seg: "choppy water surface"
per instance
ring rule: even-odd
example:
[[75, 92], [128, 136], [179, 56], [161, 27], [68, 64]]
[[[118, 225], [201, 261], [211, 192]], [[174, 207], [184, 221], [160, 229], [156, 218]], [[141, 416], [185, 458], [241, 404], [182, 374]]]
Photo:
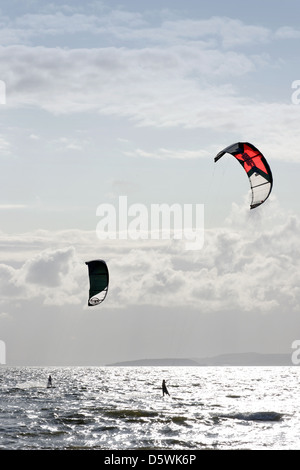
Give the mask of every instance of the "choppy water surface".
[[[31, 367], [26, 368], [0, 367], [0, 449], [101, 449], [105, 450], [170, 449], [200, 450], [205, 449], [300, 449], [299, 373], [300, 369], [295, 367], [93, 367], [74, 367], [70, 368], [56, 367], [43, 368]], [[162, 378], [166, 380], [171, 396], [162, 398], [161, 387]], [[52, 374], [54, 389], [46, 389], [48, 374]]]

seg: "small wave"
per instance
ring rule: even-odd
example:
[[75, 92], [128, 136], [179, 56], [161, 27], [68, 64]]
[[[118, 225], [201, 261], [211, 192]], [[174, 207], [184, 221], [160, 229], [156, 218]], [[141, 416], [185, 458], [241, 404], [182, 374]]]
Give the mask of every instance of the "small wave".
[[171, 417], [171, 421], [176, 424], [186, 424], [187, 418], [186, 416], [180, 416], [176, 415], [178, 416], [173, 416]]
[[37, 381], [26, 381], [28, 382], [18, 383], [17, 382], [16, 388], [18, 388], [20, 390], [27, 390], [34, 389], [45, 388], [46, 387], [45, 383], [44, 383]]
[[93, 418], [82, 413], [77, 412], [79, 413], [74, 412], [76, 413], [72, 413], [56, 417], [57, 422], [59, 422], [68, 425], [73, 425], [71, 424], [78, 425], [83, 425], [90, 424], [94, 422]]
[[268, 412], [262, 411], [264, 412], [255, 412], [235, 413], [223, 415], [220, 415], [219, 418], [225, 418], [242, 420], [251, 421], [278, 421], [282, 419], [283, 415], [281, 413], [275, 412], [271, 412], [273, 411]]
[[145, 418], [154, 417], [158, 416], [158, 413], [154, 411], [145, 410], [139, 409], [123, 409], [119, 410], [115, 409], [117, 410], [108, 410], [106, 411], [106, 415], [117, 418], [134, 419]]

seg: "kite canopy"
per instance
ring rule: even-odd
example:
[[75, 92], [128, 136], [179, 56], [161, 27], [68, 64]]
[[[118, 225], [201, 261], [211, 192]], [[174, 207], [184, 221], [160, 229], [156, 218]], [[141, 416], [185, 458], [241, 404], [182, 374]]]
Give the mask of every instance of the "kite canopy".
[[94, 306], [99, 304], [104, 301], [107, 294], [109, 282], [109, 274], [107, 266], [104, 260], [93, 260], [85, 263], [88, 267], [89, 278], [90, 284], [88, 304], [90, 306]]
[[238, 142], [225, 148], [217, 154], [214, 160], [216, 162], [226, 153], [233, 155], [241, 164], [246, 172], [250, 183], [252, 194], [252, 200], [250, 205], [250, 209], [257, 207], [265, 201], [271, 193], [273, 182], [272, 174], [267, 161], [261, 152], [253, 145], [247, 142]]

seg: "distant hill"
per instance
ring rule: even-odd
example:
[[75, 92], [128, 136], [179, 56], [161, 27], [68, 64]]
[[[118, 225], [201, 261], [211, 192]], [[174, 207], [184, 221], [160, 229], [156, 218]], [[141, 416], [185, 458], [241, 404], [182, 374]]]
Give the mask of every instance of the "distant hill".
[[197, 366], [201, 365], [196, 361], [198, 360], [179, 358], [164, 358], [162, 359], [147, 359], [135, 360], [131, 361], [117, 362], [112, 364], [108, 364], [108, 366]]
[[118, 362], [106, 365], [111, 366], [165, 366], [292, 366], [291, 354], [265, 354], [249, 352], [250, 353], [228, 354], [224, 354], [211, 357], [188, 359], [190, 358], [173, 358], [151, 359], [144, 359], [129, 361]]
[[203, 358], [198, 360], [199, 365], [211, 365], [216, 366], [218, 365], [223, 366], [227, 365], [242, 366], [270, 366], [293, 365], [291, 359], [291, 354], [263, 354], [259, 353], [249, 352], [250, 353], [229, 354], [225, 354], [212, 357]]

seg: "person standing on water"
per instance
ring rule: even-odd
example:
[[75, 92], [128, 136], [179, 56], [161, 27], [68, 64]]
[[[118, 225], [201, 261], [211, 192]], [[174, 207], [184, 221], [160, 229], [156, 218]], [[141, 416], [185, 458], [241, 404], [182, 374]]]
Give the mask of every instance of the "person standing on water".
[[166, 386], [165, 380], [163, 380], [162, 383], [162, 387], [163, 397], [165, 394], [170, 395]]

